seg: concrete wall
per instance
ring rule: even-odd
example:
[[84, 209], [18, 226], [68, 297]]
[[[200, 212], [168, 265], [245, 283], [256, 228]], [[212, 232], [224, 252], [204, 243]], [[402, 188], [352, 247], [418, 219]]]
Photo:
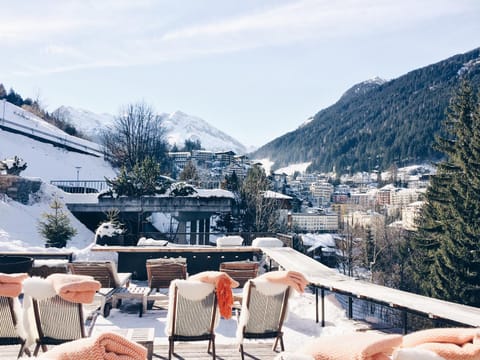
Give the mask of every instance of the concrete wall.
[[0, 194], [5, 194], [12, 199], [19, 202], [24, 204], [28, 204], [30, 194], [36, 193], [40, 188], [41, 184], [41, 180], [33, 180], [24, 178], [19, 176], [9, 175], [0, 175]]

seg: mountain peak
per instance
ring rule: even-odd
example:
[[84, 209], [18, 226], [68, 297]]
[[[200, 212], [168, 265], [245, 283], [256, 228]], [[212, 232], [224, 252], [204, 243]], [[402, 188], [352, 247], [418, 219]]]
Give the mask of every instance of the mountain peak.
[[379, 87], [389, 81], [377, 76], [371, 79], [366, 80], [354, 85], [349, 89], [341, 96], [340, 100], [350, 99], [357, 96], [363, 95]]

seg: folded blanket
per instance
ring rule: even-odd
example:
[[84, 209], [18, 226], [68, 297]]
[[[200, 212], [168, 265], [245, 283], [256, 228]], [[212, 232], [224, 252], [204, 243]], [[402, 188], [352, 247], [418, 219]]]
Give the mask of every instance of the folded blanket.
[[21, 293], [22, 289], [22, 284], [24, 279], [28, 278], [28, 273], [18, 273], [10, 274], [0, 273], [0, 296], [9, 297], [17, 297]]
[[319, 337], [305, 346], [301, 353], [310, 355], [316, 360], [389, 360], [395, 348], [401, 345], [402, 339], [402, 335], [388, 335], [372, 333], [353, 333], [351, 334]]
[[257, 279], [264, 279], [272, 283], [280, 284], [284, 284], [289, 286], [296, 290], [299, 293], [303, 293], [305, 289], [309, 282], [302, 273], [295, 271], [272, 271], [259, 276]]
[[106, 332], [94, 337], [80, 339], [59, 345], [53, 348], [38, 359], [61, 360], [145, 360], [147, 355], [147, 349], [139, 344], [130, 341], [118, 334], [110, 332]]
[[51, 282], [57, 294], [65, 300], [76, 303], [88, 304], [93, 302], [95, 293], [101, 288], [101, 284], [90, 276], [55, 273], [48, 276], [46, 280]]
[[447, 360], [480, 360], [480, 329], [472, 328], [437, 328], [414, 332], [403, 337], [402, 347], [406, 348], [413, 347], [430, 350]]

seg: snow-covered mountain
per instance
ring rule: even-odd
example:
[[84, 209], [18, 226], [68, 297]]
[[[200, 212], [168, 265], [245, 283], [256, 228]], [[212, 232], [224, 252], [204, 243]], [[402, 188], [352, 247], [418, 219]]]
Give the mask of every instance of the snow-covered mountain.
[[90, 138], [92, 141], [99, 142], [100, 131], [113, 123], [114, 119], [113, 115], [105, 113], [100, 114], [92, 112], [88, 110], [66, 106], [62, 106], [54, 111], [54, 114], [60, 118], [72, 124], [79, 131]]
[[[227, 151], [231, 150], [238, 154], [243, 154], [247, 153], [247, 148], [237, 140], [214, 127], [201, 118], [189, 115], [180, 111], [177, 111], [171, 114], [163, 113], [159, 115], [162, 119], [164, 127], [166, 131], [166, 137], [170, 145], [176, 144], [180, 149], [183, 146], [186, 140], [200, 141], [204, 149], [212, 151]], [[107, 126], [112, 124], [114, 120], [114, 116], [109, 114], [98, 114], [87, 110], [65, 106], [63, 106], [54, 111], [64, 119], [72, 124], [81, 132], [89, 137], [94, 141], [98, 141], [100, 131]]]
[[186, 139], [195, 140], [200, 140], [201, 144], [206, 150], [217, 151], [226, 151], [231, 150], [238, 154], [244, 154], [247, 152], [246, 147], [232, 137], [212, 126], [202, 119], [197, 117], [186, 114], [180, 111], [177, 111], [171, 114], [161, 114], [163, 125], [166, 129], [168, 142], [172, 145], [176, 143], [179, 148], [183, 146]]

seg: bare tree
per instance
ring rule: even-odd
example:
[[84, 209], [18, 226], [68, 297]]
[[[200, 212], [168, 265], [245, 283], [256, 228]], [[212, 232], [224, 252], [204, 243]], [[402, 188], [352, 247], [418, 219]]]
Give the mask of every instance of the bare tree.
[[165, 130], [162, 126], [161, 119], [154, 111], [152, 107], [143, 102], [130, 104], [122, 108], [119, 115], [114, 119], [114, 123], [103, 132], [101, 137], [107, 153], [113, 165], [118, 167], [124, 166], [130, 171], [137, 163], [141, 163], [144, 159], [148, 157], [160, 163], [163, 171], [167, 166], [167, 158], [166, 154], [168, 149], [167, 143], [165, 139]]

